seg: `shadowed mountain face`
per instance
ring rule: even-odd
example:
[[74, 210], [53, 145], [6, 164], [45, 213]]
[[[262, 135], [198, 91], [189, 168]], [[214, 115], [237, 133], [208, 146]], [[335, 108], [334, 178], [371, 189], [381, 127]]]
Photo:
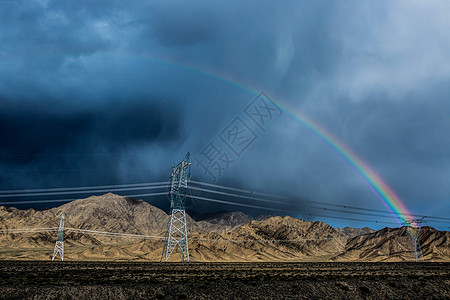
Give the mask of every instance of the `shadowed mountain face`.
[[211, 213], [201, 214], [192, 210], [188, 210], [187, 213], [196, 221], [205, 221], [210, 223], [215, 224], [229, 228], [234, 228], [241, 225], [246, 223], [252, 221], [251, 217], [239, 211], [235, 211], [231, 212], [227, 211], [220, 211]]
[[[256, 261], [289, 260], [318, 261], [398, 261], [411, 260], [411, 239], [405, 228], [385, 228], [379, 231], [375, 231], [369, 228], [334, 228], [323, 222], [311, 222], [289, 217], [272, 217], [252, 218], [240, 212], [222, 212], [203, 214], [192, 212], [192, 219], [188, 214], [187, 221], [189, 233], [189, 248], [191, 261]], [[136, 200], [111, 194], [77, 200], [52, 209], [40, 211], [0, 207], [0, 230], [23, 228], [58, 228], [60, 215], [64, 212], [66, 216], [65, 258], [75, 260], [158, 260], [162, 250], [164, 234], [167, 226], [168, 216], [165, 212], [141, 200]], [[45, 232], [0, 233], [0, 259], [49, 259], [56, 237], [56, 231], [43, 231]], [[450, 261], [450, 233], [436, 230], [430, 227], [423, 227], [420, 240], [426, 260], [441, 261]], [[69, 228], [106, 232], [145, 235], [138, 237], [121, 237], [74, 231]], [[178, 259], [176, 253], [171, 256], [172, 261]]]
[[348, 227], [349, 226], [342, 228], [337, 228], [335, 229], [343, 235], [351, 236], [355, 236], [363, 234], [366, 234], [371, 233], [376, 231], [368, 227], [360, 228], [356, 228]]

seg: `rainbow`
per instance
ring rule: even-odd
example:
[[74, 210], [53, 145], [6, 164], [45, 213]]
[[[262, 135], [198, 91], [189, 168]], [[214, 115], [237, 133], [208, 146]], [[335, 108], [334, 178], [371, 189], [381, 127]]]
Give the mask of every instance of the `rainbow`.
[[[282, 110], [297, 121], [310, 132], [316, 136], [350, 165], [351, 168], [357, 173], [386, 208], [387, 210], [391, 212], [399, 224], [402, 225], [404, 221], [410, 221], [414, 225], [411, 212], [407, 208], [403, 201], [395, 193], [381, 178], [374, 170], [355, 153], [342, 141], [326, 129], [299, 110], [294, 108], [284, 101], [272, 98], [270, 99]], [[249, 87], [249, 85], [225, 75], [216, 72], [212, 72], [204, 68], [183, 62], [178, 62], [164, 58], [145, 57], [141, 56], [139, 57], [133, 56], [133, 58], [140, 58], [159, 64], [197, 74], [218, 81], [222, 82], [254, 97], [258, 96], [260, 91]]]
[[[270, 99], [275, 102], [277, 106], [297, 121], [310, 132], [316, 136], [347, 162], [350, 166], [362, 179], [376, 196], [393, 215], [400, 225], [405, 221], [410, 221], [414, 225], [412, 215], [403, 202], [387, 184], [377, 175], [375, 171], [339, 139], [325, 128], [297, 109], [293, 108], [287, 102], [272, 98]], [[249, 85], [218, 72], [212, 72], [204, 68], [183, 62], [174, 61], [166, 58], [132, 55], [121, 53], [101, 53], [102, 56], [117, 58], [141, 59], [153, 63], [200, 75], [226, 84], [248, 94], [252, 97], [256, 97], [260, 92], [255, 89], [249, 87]]]
[[375, 171], [339, 139], [323, 127], [298, 110], [296, 111], [291, 108], [285, 103], [273, 100], [275, 102], [286, 112], [290, 114], [306, 128], [315, 135], [347, 162], [357, 173], [369, 187], [372, 191], [388, 210], [393, 213], [400, 225], [402, 225], [402, 220], [407, 221], [412, 221], [412, 215], [399, 197], [395, 193], [380, 177]]

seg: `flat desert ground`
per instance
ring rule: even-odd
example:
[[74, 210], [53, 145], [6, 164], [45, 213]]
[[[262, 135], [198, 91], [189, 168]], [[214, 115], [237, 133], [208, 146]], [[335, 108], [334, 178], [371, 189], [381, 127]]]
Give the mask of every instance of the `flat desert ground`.
[[450, 263], [425, 262], [377, 263], [306, 262], [228, 263], [166, 263], [132, 262], [88, 262], [0, 261], [0, 294], [2, 299], [233, 299], [450, 299]]

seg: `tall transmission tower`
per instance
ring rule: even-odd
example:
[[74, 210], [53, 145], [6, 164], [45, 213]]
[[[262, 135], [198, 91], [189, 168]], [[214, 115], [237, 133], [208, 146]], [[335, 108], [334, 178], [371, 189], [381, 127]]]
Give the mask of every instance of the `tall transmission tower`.
[[64, 221], [65, 217], [64, 212], [61, 216], [61, 218], [58, 233], [56, 242], [53, 255], [52, 260], [53, 261], [58, 253], [60, 254], [61, 260], [62, 261], [63, 261], [64, 251]]
[[190, 166], [189, 159], [190, 153], [188, 152], [183, 160], [177, 165], [172, 167], [172, 172], [170, 178], [170, 190], [169, 194], [171, 203], [170, 212], [163, 250], [161, 257], [161, 262], [167, 262], [170, 256], [177, 246], [179, 246], [181, 251], [181, 262], [189, 262], [188, 244], [187, 237], [186, 219], [185, 206], [187, 185], [190, 175]]
[[423, 254], [420, 242], [420, 238], [421, 224], [426, 223], [425, 216], [424, 217], [417, 219], [408, 220], [404, 219], [402, 222], [410, 236], [411, 237], [412, 247], [412, 255], [416, 262], [420, 260], [420, 258], [423, 262], [424, 260]]

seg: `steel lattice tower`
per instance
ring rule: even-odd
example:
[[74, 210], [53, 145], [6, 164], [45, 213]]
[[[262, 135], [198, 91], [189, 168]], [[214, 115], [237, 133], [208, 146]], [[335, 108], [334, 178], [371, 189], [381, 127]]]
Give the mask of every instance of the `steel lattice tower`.
[[170, 178], [171, 183], [169, 193], [171, 205], [170, 212], [163, 250], [161, 257], [161, 262], [167, 262], [170, 256], [177, 246], [179, 246], [181, 251], [181, 262], [189, 262], [188, 244], [187, 237], [186, 219], [185, 206], [187, 185], [190, 173], [190, 166], [189, 159], [190, 153], [188, 152], [183, 160], [176, 166], [172, 167], [172, 172]]
[[52, 260], [53, 261], [58, 253], [60, 254], [61, 260], [62, 261], [63, 261], [64, 251], [64, 217], [65, 219], [64, 212], [61, 217], [58, 233], [56, 242], [53, 255]]
[[406, 229], [409, 234], [411, 238], [412, 246], [412, 255], [416, 262], [420, 260], [424, 261], [424, 259], [422, 249], [420, 243], [420, 237], [419, 237], [421, 229], [421, 224], [425, 223], [424, 217], [423, 217], [419, 219], [409, 220], [403, 220], [403, 225], [405, 225]]

